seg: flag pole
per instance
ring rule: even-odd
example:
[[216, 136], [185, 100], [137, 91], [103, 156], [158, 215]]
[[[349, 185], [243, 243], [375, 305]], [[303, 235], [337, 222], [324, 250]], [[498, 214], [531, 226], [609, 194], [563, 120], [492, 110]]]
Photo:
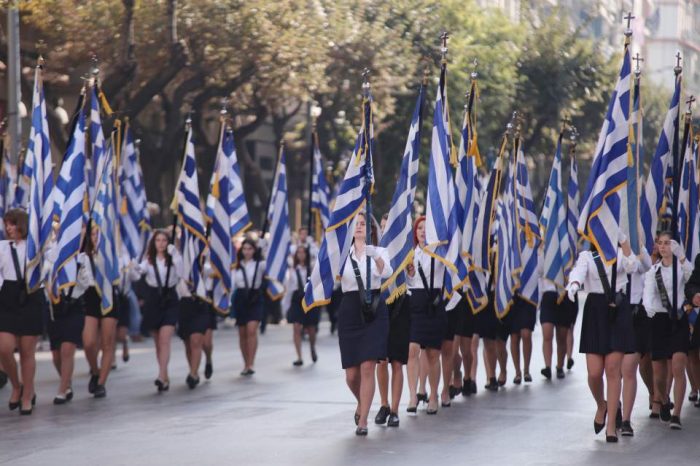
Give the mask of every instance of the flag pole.
[[[671, 226], [671, 231], [673, 239], [679, 241], [678, 228], [678, 206], [680, 182], [679, 164], [680, 122], [680, 110], [676, 116], [674, 124], [674, 131], [672, 149], [672, 184], [673, 196]], [[678, 295], [676, 286], [678, 273], [677, 259], [673, 256], [672, 269], [672, 303], [673, 311], [670, 317], [674, 318], [677, 317], [678, 301]], [[679, 51], [676, 55], [676, 65], [674, 68], [674, 73], [676, 80], [680, 80], [682, 71], [681, 61], [682, 59]], [[684, 132], [684, 141], [687, 141], [690, 119], [686, 117]]]
[[[313, 208], [312, 210], [313, 203], [312, 199], [313, 195], [313, 180], [315, 168], [315, 158], [314, 156], [316, 140], [316, 121], [312, 114], [311, 116], [312, 120], [312, 126], [310, 134], [309, 164], [309, 172], [308, 211], [307, 234], [312, 235], [313, 217]], [[309, 113], [311, 113], [311, 104], [309, 108]]]
[[[372, 218], [371, 187], [372, 179], [372, 154], [373, 150], [372, 143], [372, 135], [370, 134], [371, 116], [371, 85], [369, 81], [369, 69], [365, 68], [362, 73], [363, 79], [363, 83], [362, 87], [363, 93], [363, 123], [364, 129], [363, 134], [365, 150], [365, 192], [366, 212], [365, 216], [366, 226], [366, 245], [371, 245]], [[365, 303], [369, 305], [372, 301], [371, 286], [371, 260], [368, 255], [366, 258], [366, 278], [367, 284], [365, 292]]]

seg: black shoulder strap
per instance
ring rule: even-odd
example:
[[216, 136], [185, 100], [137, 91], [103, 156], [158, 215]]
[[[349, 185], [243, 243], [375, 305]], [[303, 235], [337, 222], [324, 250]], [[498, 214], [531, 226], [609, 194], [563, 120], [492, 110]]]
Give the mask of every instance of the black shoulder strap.
[[304, 288], [304, 284], [301, 278], [301, 274], [299, 272], [299, 268], [297, 267], [295, 267], [295, 274], [296, 274], [298, 290], [303, 290]]
[[240, 269], [242, 273], [244, 282], [244, 287], [246, 290], [250, 289], [250, 284], [249, 284], [245, 268], [245, 263], [241, 263], [240, 265]]
[[163, 289], [163, 284], [159, 271], [157, 260], [157, 258], [156, 258], [154, 263], [152, 264], [154, 271], [158, 288], [161, 292]]
[[[603, 264], [602, 259], [598, 253], [594, 251], [593, 257], [599, 276], [600, 280], [609, 303], [615, 303], [614, 292], [609, 281]], [[616, 262], [612, 267], [613, 283], [613, 287], [616, 283], [617, 265]]]
[[428, 292], [432, 292], [432, 290], [429, 286], [425, 274], [421, 265], [420, 260], [418, 263], [418, 272], [425, 290]]
[[666, 308], [670, 315], [674, 315], [672, 304], [670, 299], [666, 288], [663, 282], [662, 271], [662, 265], [660, 264], [655, 273], [655, 278], [662, 304]]
[[361, 275], [358, 264], [352, 256], [353, 255], [348, 256], [351, 262], [359, 291], [361, 296], [365, 293], [365, 287], [361, 277]]
[[14, 243], [10, 243], [11, 253], [14, 266], [16, 274], [17, 281], [20, 282], [24, 280], [24, 278], [19, 262], [18, 256], [15, 247]]

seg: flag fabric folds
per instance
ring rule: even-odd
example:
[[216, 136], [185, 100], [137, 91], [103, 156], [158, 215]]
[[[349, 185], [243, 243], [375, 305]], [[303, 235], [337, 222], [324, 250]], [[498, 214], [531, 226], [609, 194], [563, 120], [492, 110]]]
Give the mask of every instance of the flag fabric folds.
[[57, 254], [51, 274], [50, 297], [54, 303], [59, 302], [62, 291], [75, 285], [77, 280], [77, 259], [81, 246], [81, 240], [85, 223], [86, 180], [85, 175], [85, 114], [81, 111], [62, 164], [55, 188], [57, 195], [54, 196], [55, 210], [59, 215], [60, 227], [58, 231], [56, 242]]
[[[569, 151], [570, 167], [569, 178], [567, 188], [567, 225], [568, 235], [572, 260], [575, 261], [578, 254], [579, 234], [577, 230], [577, 225], [579, 217], [580, 207], [579, 203], [580, 199], [578, 180], [578, 173], [575, 148], [574, 144]], [[567, 269], [565, 275], [568, 274], [573, 263]]]
[[328, 185], [323, 167], [323, 161], [319, 146], [317, 133], [313, 133], [313, 168], [311, 192], [311, 212], [315, 217], [315, 232], [307, 232], [311, 235], [313, 235], [316, 240], [320, 242], [321, 234], [328, 225], [329, 217], [329, 204], [330, 190]]
[[537, 307], [539, 300], [539, 276], [538, 272], [539, 264], [538, 248], [541, 241], [538, 219], [535, 210], [527, 168], [527, 162], [524, 153], [521, 139], [517, 145], [516, 172], [514, 180], [515, 184], [515, 202], [519, 247], [518, 251], [520, 258], [515, 263], [523, 269], [520, 270], [518, 294], [521, 298]]
[[114, 285], [118, 284], [119, 276], [119, 267], [116, 247], [118, 234], [117, 229], [115, 205], [115, 182], [114, 159], [111, 144], [104, 155], [105, 159], [104, 169], [96, 187], [96, 193], [95, 204], [92, 216], [94, 228], [98, 228], [98, 240], [94, 274], [96, 290], [101, 298], [101, 312], [105, 315], [112, 311], [114, 304]]
[[90, 122], [89, 127], [91, 150], [91, 158], [89, 159], [88, 182], [88, 188], [90, 205], [94, 205], [96, 192], [107, 162], [106, 143], [102, 128], [100, 112], [100, 104], [97, 93], [97, 85], [95, 84], [92, 88], [90, 103]]
[[496, 254], [494, 259], [493, 274], [495, 290], [495, 312], [499, 319], [507, 315], [512, 305], [515, 293], [519, 285], [517, 274], [519, 267], [518, 241], [516, 220], [516, 203], [514, 197], [515, 192], [514, 173], [515, 166], [511, 162], [505, 190], [502, 196], [497, 202], [496, 223]]
[[25, 275], [28, 289], [32, 291], [37, 290], [43, 281], [42, 270], [43, 253], [52, 233], [53, 205], [49, 202], [54, 185], [53, 166], [51, 156], [48, 124], [44, 94], [42, 74], [42, 68], [39, 64], [36, 68], [32, 105], [32, 123], [26, 157], [27, 162], [31, 167], [28, 225], [27, 250]]
[[207, 245], [204, 219], [201, 210], [198, 180], [195, 157], [194, 144], [192, 138], [192, 128], [188, 127], [186, 136], [184, 157], [176, 193], [176, 212], [181, 229], [180, 246], [180, 251], [182, 255], [184, 270], [183, 274], [192, 294], [206, 300], [207, 296], [203, 274], [203, 254]]
[[672, 154], [673, 140], [679, 116], [681, 85], [681, 79], [680, 74], [676, 80], [673, 96], [661, 130], [655, 153], [652, 159], [649, 173], [644, 188], [640, 205], [640, 219], [642, 227], [643, 243], [649, 252], [653, 251], [657, 227], [667, 191], [667, 186], [670, 186], [669, 176], [672, 164]]
[[563, 297], [566, 283], [566, 270], [573, 258], [571, 250], [571, 242], [569, 237], [566, 213], [562, 188], [562, 141], [563, 133], [560, 133], [557, 144], [552, 168], [546, 193], [544, 206], [540, 221], [544, 250], [543, 266], [544, 278], [555, 285], [560, 296]]
[[606, 117], [602, 127], [597, 145], [579, 221], [577, 226], [581, 235], [595, 246], [605, 263], [610, 264], [616, 262], [618, 239], [620, 231], [621, 197], [620, 190], [626, 189], [627, 175], [627, 155], [628, 151], [631, 77], [629, 47], [626, 46], [618, 81], [610, 101]]
[[[320, 247], [316, 263], [305, 287], [305, 293], [302, 305], [305, 312], [319, 306], [329, 304], [335, 281], [340, 275], [341, 269], [348, 256], [353, 237], [354, 219], [356, 215], [364, 205], [367, 193], [371, 187], [366, 182], [367, 169], [371, 171], [371, 147], [373, 135], [371, 112], [371, 97], [366, 97], [363, 103], [363, 123], [357, 137], [356, 143], [343, 180], [334, 203], [333, 210]], [[369, 120], [369, 128], [366, 127]]]
[[270, 234], [269, 245], [266, 261], [265, 277], [267, 281], [267, 294], [274, 301], [281, 299], [285, 292], [284, 282], [288, 266], [287, 261], [291, 244], [291, 238], [289, 226], [287, 181], [286, 176], [286, 163], [284, 149], [282, 146], [280, 153], [276, 175], [273, 185], [268, 213], [269, 230]]
[[382, 283], [381, 288], [387, 303], [391, 303], [400, 295], [406, 291], [406, 280], [404, 270], [407, 265], [412, 262], [413, 254], [412, 214], [416, 189], [419, 164], [419, 156], [423, 106], [425, 98], [424, 87], [421, 86], [412, 117], [401, 165], [401, 169], [384, 230], [381, 240], [380, 246], [386, 247], [394, 274]]
[[700, 233], [697, 229], [698, 205], [700, 201], [698, 197], [698, 183], [697, 162], [691, 126], [689, 130], [688, 139], [683, 151], [679, 196], [678, 215], [678, 236], [682, 245], [686, 252], [686, 258], [693, 262], [698, 252], [698, 236]]
[[118, 173], [120, 189], [119, 216], [120, 231], [122, 241], [131, 258], [140, 258], [145, 246], [149, 224], [145, 192], [132, 132], [128, 124], [124, 132], [124, 140]]

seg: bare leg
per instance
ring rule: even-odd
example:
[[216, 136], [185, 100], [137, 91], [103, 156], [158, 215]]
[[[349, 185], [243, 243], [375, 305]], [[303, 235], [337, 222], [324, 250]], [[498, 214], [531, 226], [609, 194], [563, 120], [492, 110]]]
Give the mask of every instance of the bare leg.
[[194, 333], [189, 336], [189, 343], [190, 353], [188, 359], [190, 371], [190, 375], [197, 380], [199, 377], [198, 373], [201, 360], [202, 356], [203, 334], [199, 333]]
[[409, 354], [407, 367], [407, 371], [409, 395], [409, 407], [413, 407], [417, 406], [417, 388], [420, 366], [420, 346], [416, 343], [409, 343]]
[[297, 361], [302, 361], [301, 345], [302, 347], [302, 325], [298, 323], [293, 323], [293, 340], [297, 357]]
[[569, 327], [568, 326], [566, 337], [566, 346], [567, 350], [566, 351], [568, 359], [573, 359], [574, 336], [574, 327], [573, 325]]
[[101, 345], [102, 352], [100, 372], [98, 383], [100, 385], [105, 385], [107, 379], [111, 369], [115, 352], [116, 336], [116, 331], [118, 320], [113, 318], [103, 318], [100, 323]]
[[637, 370], [639, 362], [639, 356], [636, 352], [632, 354], [624, 354], [622, 362], [622, 372], [623, 382], [622, 393], [623, 409], [622, 413], [623, 421], [630, 421], [637, 391]]
[[557, 369], [563, 369], [565, 363], [566, 351], [566, 340], [568, 332], [567, 328], [563, 326], [555, 326], [555, 336], [557, 344]]
[[359, 412], [360, 416], [359, 425], [361, 427], [367, 427], [368, 417], [369, 411], [371, 407], [375, 389], [375, 371], [376, 361], [364, 361], [360, 367], [360, 401]]
[[12, 391], [10, 401], [15, 402], [19, 402], [20, 392], [20, 380], [18, 372], [17, 363], [14, 354], [15, 349], [17, 346], [17, 338], [12, 333], [0, 332], [0, 359], [2, 363], [3, 370], [7, 375], [12, 387]]
[[36, 370], [36, 361], [35, 357], [36, 345], [38, 340], [38, 336], [19, 336], [20, 370], [24, 389], [22, 393], [21, 407], [31, 407], [31, 402], [35, 392], [34, 382]]
[[61, 371], [61, 353], [60, 348], [57, 350], [53, 350], [51, 351], [52, 355], [52, 360], [54, 367], [56, 370], [60, 379]]
[[260, 322], [256, 321], [251, 321], [246, 324], [247, 337], [248, 351], [248, 359], [249, 357], [248, 365], [249, 369], [252, 369], [254, 365], [258, 344], [258, 338], [257, 333]]
[[554, 329], [554, 325], [550, 323], [542, 323], [543, 341], [543, 354], [545, 367], [551, 368], [552, 362], [553, 347]]
[[239, 345], [244, 363], [244, 370], [249, 369], [248, 364], [248, 351], [247, 332], [245, 326], [238, 326], [239, 338]]
[[310, 326], [305, 329], [309, 338], [310, 352], [311, 350], [312, 357], [312, 361], [314, 358], [315, 353], [316, 355], [316, 348], [317, 330], [315, 326]]
[[508, 352], [506, 346], [506, 342], [498, 338], [495, 340], [496, 350], [496, 356], [498, 363], [499, 368], [499, 372], [498, 381], [503, 384], [507, 383], [506, 382], [507, 374], [507, 368]]
[[394, 360], [391, 364], [392, 373], [391, 380], [392, 393], [391, 406], [391, 413], [398, 413], [399, 406], [402, 392], [403, 388], [403, 368], [401, 363]]
[[430, 370], [430, 365], [428, 359], [427, 350], [421, 350], [419, 358], [419, 372], [418, 393], [427, 394], [426, 383]]
[[360, 370], [360, 366], [356, 366], [345, 369], [346, 375], [346, 383], [357, 402], [355, 413], [356, 420], [359, 416], [360, 406], [360, 391], [361, 381]]
[[205, 354], [206, 358], [206, 363], [210, 365], [212, 361], [213, 345], [213, 329], [207, 329], [205, 333], [203, 344], [203, 350]]
[[522, 377], [520, 362], [520, 343], [521, 339], [520, 337], [520, 333], [511, 333], [510, 337], [511, 355], [513, 363], [515, 369], [516, 377]]
[[60, 347], [60, 370], [59, 368], [60, 377], [59, 394], [65, 394], [72, 384], [72, 378], [74, 370], [74, 359], [76, 348], [75, 344], [67, 342], [63, 342]]
[[91, 316], [86, 316], [82, 336], [84, 353], [90, 368], [91, 375], [99, 375], [99, 369], [97, 361], [98, 351], [98, 333], [99, 319]]
[[621, 352], [612, 352], [605, 357], [605, 372], [607, 387], [608, 413], [608, 419], [610, 420], [607, 424], [606, 433], [613, 436], [616, 435], [616, 428], [615, 423], [621, 392], [621, 387], [622, 383], [621, 379], [622, 375], [621, 370], [623, 355]]
[[529, 375], [530, 371], [530, 366], [532, 354], [533, 345], [532, 344], [532, 332], [529, 328], [527, 329], [521, 329], [520, 335], [521, 335], [523, 351], [524, 373]]
[[449, 388], [452, 381], [454, 350], [453, 340], [443, 340], [440, 352], [441, 354], [441, 364], [443, 380], [443, 386], [441, 396], [441, 403], [450, 404]]
[[472, 382], [476, 382], [478, 363], [479, 358], [478, 357], [479, 342], [480, 338], [478, 334], [473, 334], [471, 341], [471, 358], [472, 362], [470, 367], [469, 376]]
[[687, 355], [683, 353], [678, 352], [673, 354], [671, 362], [672, 369], [674, 380], [674, 406], [673, 415], [680, 417], [682, 405], [683, 405], [686, 389], [686, 379]]
[[464, 377], [471, 378], [471, 368], [473, 363], [472, 352], [472, 337], [461, 337], [460, 342], [460, 346], [462, 357], [462, 361]]
[[653, 400], [654, 388], [654, 383], [652, 366], [651, 357], [650, 353], [646, 353], [642, 358], [638, 352], [638, 356], [640, 356], [639, 371], [641, 377], [644, 383], [647, 388], [649, 397], [650, 406]]
[[440, 350], [429, 348], [425, 351], [428, 363], [428, 378], [430, 389], [428, 408], [430, 410], [437, 410], [438, 398], [438, 388], [440, 376], [440, 363], [439, 365]]
[[496, 366], [497, 362], [496, 345], [496, 340], [484, 338], [484, 347], [483, 354], [486, 374], [488, 381], [495, 378]]
[[667, 377], [668, 365], [666, 360], [661, 360], [657, 361], [652, 361], [654, 388], [654, 398], [652, 408], [652, 413], [659, 414], [661, 405], [666, 403], [668, 399], [667, 396]]
[[158, 330], [157, 335], [159, 350], [158, 355], [159, 375], [159, 379], [165, 383], [169, 383], [168, 368], [171, 350], [171, 339], [174, 332], [174, 326], [169, 325], [165, 325]]
[[381, 406], [389, 406], [388, 396], [389, 384], [388, 360], [382, 360], [377, 364], [376, 371], [377, 384], [379, 389], [380, 399]]
[[588, 381], [589, 389], [596, 403], [597, 407], [595, 418], [595, 422], [602, 424], [604, 423], [604, 415], [606, 408], [606, 402], [604, 396], [604, 386], [603, 377], [605, 364], [605, 360], [603, 356], [594, 354], [587, 354], [586, 358], [588, 377]]

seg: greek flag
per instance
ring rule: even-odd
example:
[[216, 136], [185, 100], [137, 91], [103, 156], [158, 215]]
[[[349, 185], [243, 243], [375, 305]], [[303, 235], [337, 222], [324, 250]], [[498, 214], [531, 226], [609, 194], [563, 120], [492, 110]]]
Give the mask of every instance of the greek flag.
[[0, 239], [4, 239], [4, 225], [3, 218], [8, 208], [13, 207], [15, 190], [16, 169], [9, 159], [9, 154], [7, 150], [5, 150], [4, 138], [0, 138], [0, 157], [2, 157], [2, 168], [0, 171]]
[[89, 128], [91, 148], [91, 158], [89, 162], [90, 169], [88, 171], [88, 188], [90, 205], [93, 205], [95, 201], [95, 194], [97, 190], [97, 184], [101, 181], [107, 160], [107, 152], [105, 148], [106, 144], [102, 128], [100, 112], [100, 104], [97, 93], [97, 84], [92, 87], [91, 94], [90, 123]]
[[676, 79], [674, 91], [668, 111], [666, 115], [655, 153], [652, 159], [650, 169], [640, 203], [640, 217], [642, 228], [643, 242], [648, 252], [653, 250], [659, 217], [661, 213], [667, 185], [670, 185], [669, 174], [671, 167], [673, 142], [675, 131], [678, 126], [681, 85], [681, 79], [680, 74]]
[[27, 209], [29, 203], [30, 185], [33, 169], [32, 165], [33, 161], [26, 152], [25, 154], [21, 155], [18, 164], [17, 181], [14, 185], [14, 195], [11, 205], [15, 208]]
[[687, 142], [684, 150], [679, 193], [678, 224], [678, 236], [686, 251], [686, 258], [693, 262], [698, 252], [698, 246], [700, 232], [697, 228], [699, 198], [698, 193], [697, 152], [696, 154], [697, 145], [693, 144], [692, 126], [690, 127]]
[[521, 298], [536, 306], [539, 302], [539, 292], [538, 285], [539, 281], [538, 270], [539, 260], [537, 252], [541, 241], [538, 221], [535, 210], [527, 168], [527, 161], [524, 154], [521, 140], [518, 144], [516, 165], [517, 172], [515, 176], [517, 224], [518, 228], [520, 267], [522, 267], [519, 278], [520, 284], [518, 293]]
[[120, 193], [121, 198], [119, 209], [120, 229], [122, 241], [131, 258], [139, 258], [144, 250], [149, 221], [147, 214], [145, 191], [143, 187], [143, 182], [139, 168], [139, 162], [135, 147], [131, 128], [127, 126], [124, 133], [124, 140], [118, 173], [119, 183], [121, 188]]
[[207, 216], [210, 223], [210, 233], [209, 237], [210, 259], [214, 273], [212, 300], [216, 310], [224, 314], [230, 307], [232, 284], [231, 266], [235, 261], [235, 251], [232, 240], [234, 235], [231, 220], [231, 214], [233, 210], [234, 201], [231, 197], [232, 190], [230, 186], [231, 180], [232, 164], [230, 158], [235, 153], [233, 133], [222, 125], [220, 139], [220, 144], [210, 185], [210, 193], [207, 199]]
[[276, 177], [273, 183], [272, 196], [268, 214], [270, 237], [268, 253], [266, 257], [266, 264], [265, 277], [267, 281], [267, 294], [274, 301], [281, 299], [285, 292], [284, 280], [288, 266], [287, 261], [291, 243], [288, 210], [288, 196], [286, 176], [286, 163], [284, 149], [281, 147]]
[[519, 268], [518, 251], [516, 250], [518, 242], [515, 210], [513, 169], [515, 168], [511, 162], [511, 168], [503, 195], [497, 202], [496, 254], [494, 264], [495, 304], [495, 313], [500, 320], [507, 315], [512, 305], [514, 296], [519, 284], [517, 277], [517, 272]]
[[367, 172], [372, 173], [371, 145], [373, 144], [373, 129], [371, 103], [371, 96], [363, 100], [363, 124], [358, 134], [354, 150], [347, 167], [345, 175], [334, 203], [333, 210], [320, 247], [316, 263], [310, 276], [310, 280], [306, 283], [304, 299], [302, 305], [305, 312], [319, 306], [329, 304], [336, 278], [340, 276], [341, 270], [348, 256], [353, 237], [354, 218], [363, 206], [370, 186], [366, 182]]
[[118, 257], [116, 250], [116, 242], [117, 230], [115, 206], [115, 200], [114, 159], [110, 145], [107, 151], [104, 155], [105, 161], [104, 169], [97, 185], [95, 207], [93, 213], [93, 225], [98, 228], [98, 247], [95, 262], [95, 279], [96, 289], [101, 298], [101, 310], [104, 316], [112, 311], [114, 305], [113, 298], [113, 286], [118, 283], [119, 275]]
[[418, 176], [420, 141], [422, 121], [422, 110], [424, 106], [425, 95], [423, 86], [421, 86], [412, 117], [403, 157], [398, 181], [394, 193], [391, 206], [380, 245], [387, 248], [394, 274], [382, 283], [381, 290], [385, 294], [387, 303], [390, 303], [406, 291], [406, 281], [404, 269], [413, 259], [412, 214]]
[[30, 182], [30, 187], [26, 265], [26, 274], [27, 286], [30, 291], [37, 290], [44, 278], [42, 275], [42, 262], [44, 249], [51, 236], [53, 215], [53, 204], [49, 202], [54, 185], [53, 166], [51, 156], [48, 124], [44, 94], [42, 74], [42, 66], [38, 65], [35, 71], [35, 78], [32, 105], [32, 123], [26, 157], [32, 168]]
[[321, 234], [325, 229], [328, 224], [329, 218], [329, 204], [330, 190], [328, 185], [323, 167], [323, 162], [318, 141], [318, 135], [314, 132], [312, 137], [313, 143], [313, 165], [311, 203], [311, 212], [315, 217], [315, 232], [309, 232], [310, 236], [313, 234], [317, 242], [321, 240]]
[[60, 227], [57, 235], [56, 246], [58, 251], [57, 258], [53, 266], [51, 277], [50, 295], [53, 302], [58, 304], [62, 291], [75, 285], [77, 277], [77, 256], [80, 250], [85, 218], [86, 183], [85, 174], [85, 114], [81, 110], [56, 183], [54, 200], [55, 204], [55, 212], [59, 213]]
[[[567, 227], [572, 259], [576, 259], [578, 252], [579, 234], [577, 230], [577, 226], [580, 209], [580, 197], [578, 185], [578, 179], [575, 146], [572, 146], [569, 152], [570, 162], [570, 174], [567, 189]], [[569, 272], [570, 267], [565, 271]]]
[[203, 253], [207, 245], [204, 220], [201, 209], [194, 146], [192, 139], [192, 130], [191, 126], [187, 129], [184, 158], [175, 197], [176, 201], [178, 221], [182, 230], [180, 249], [183, 258], [184, 276], [194, 294], [206, 300], [207, 295], [202, 274], [202, 268]]
[[614, 263], [617, 257], [618, 238], [620, 229], [621, 199], [619, 191], [626, 188], [627, 176], [627, 157], [629, 133], [630, 91], [631, 80], [629, 48], [625, 47], [623, 62], [616, 87], [612, 95], [606, 117], [602, 127], [597, 145], [579, 221], [577, 226], [581, 235], [595, 246], [606, 264]]
[[562, 190], [562, 143], [563, 133], [560, 133], [557, 144], [552, 168], [547, 189], [543, 211], [540, 220], [541, 230], [544, 241], [544, 261], [543, 266], [544, 278], [555, 284], [562, 298], [566, 281], [565, 272], [573, 259], [564, 202], [564, 194]]

